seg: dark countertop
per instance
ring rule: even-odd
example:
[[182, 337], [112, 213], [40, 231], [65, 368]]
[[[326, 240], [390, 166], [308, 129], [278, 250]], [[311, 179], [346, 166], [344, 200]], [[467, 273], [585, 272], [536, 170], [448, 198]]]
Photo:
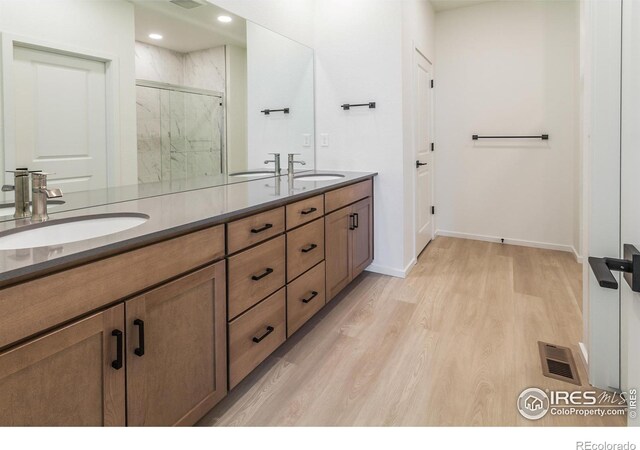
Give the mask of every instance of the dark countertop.
[[[150, 216], [148, 221], [132, 229], [96, 238], [52, 246], [18, 250], [0, 250], [0, 287], [3, 287], [144, 246], [184, 234], [302, 199], [376, 176], [375, 172], [307, 171], [303, 174], [342, 174], [344, 178], [328, 181], [303, 181], [297, 178], [291, 185], [286, 175], [194, 190], [57, 213], [53, 209], [49, 211], [51, 221], [89, 215], [120, 213], [141, 213]], [[8, 221], [0, 223], [0, 232], [26, 225], [24, 221]]]

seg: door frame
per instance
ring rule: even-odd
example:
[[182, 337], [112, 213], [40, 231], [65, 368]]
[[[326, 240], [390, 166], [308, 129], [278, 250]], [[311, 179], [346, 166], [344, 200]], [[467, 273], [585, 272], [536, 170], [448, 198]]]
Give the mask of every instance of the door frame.
[[53, 42], [16, 34], [4, 32], [0, 32], [0, 150], [4, 155], [0, 160], [0, 172], [4, 174], [5, 184], [13, 184], [13, 179], [6, 174], [5, 170], [15, 169], [14, 152], [6, 149], [15, 149], [15, 118], [13, 113], [15, 101], [13, 96], [14, 86], [13, 74], [14, 46], [18, 46], [53, 53], [101, 62], [105, 64], [106, 91], [106, 123], [105, 127], [106, 135], [106, 142], [107, 180], [108, 186], [115, 186], [119, 184], [121, 173], [121, 156], [119, 150], [120, 136], [119, 107], [119, 64], [118, 57], [111, 54]]
[[[433, 68], [433, 62], [416, 46], [414, 41], [412, 45], [411, 67], [412, 105], [411, 121], [412, 169], [413, 214], [412, 222], [413, 264], [415, 264], [419, 255], [424, 249], [417, 250], [417, 228], [418, 210], [417, 179], [417, 172], [413, 165], [417, 157], [418, 149], [416, 145], [417, 119], [417, 79], [416, 75], [417, 53], [428, 62], [431, 68], [430, 75], [432, 80], [434, 79]], [[434, 94], [432, 89], [429, 89], [430, 95], [429, 134], [431, 137], [431, 141], [435, 143], [434, 128]], [[431, 191], [432, 205], [435, 205], [435, 155], [432, 155], [431, 162], [432, 166], [431, 185]], [[431, 241], [435, 236], [435, 224], [436, 216], [433, 214], [431, 225]]]

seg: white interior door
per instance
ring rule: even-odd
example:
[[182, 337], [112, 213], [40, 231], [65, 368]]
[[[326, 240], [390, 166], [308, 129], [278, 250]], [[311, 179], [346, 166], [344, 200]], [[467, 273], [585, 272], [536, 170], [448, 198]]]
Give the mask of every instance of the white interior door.
[[15, 119], [15, 148], [5, 150], [5, 168], [26, 167], [32, 170], [42, 170], [51, 174], [49, 186], [61, 188], [63, 192], [80, 191], [107, 187], [106, 62], [43, 50], [14, 46], [12, 91]]
[[[640, 171], [640, 2], [623, 1], [622, 76], [622, 90], [621, 189], [621, 242], [640, 248], [640, 179], [638, 175]], [[640, 293], [633, 292], [626, 281], [619, 282], [621, 292], [620, 305], [620, 361], [621, 388], [631, 398], [633, 389], [640, 390]], [[640, 426], [637, 409], [629, 411], [628, 420], [629, 425]]]
[[433, 201], [433, 167], [432, 144], [432, 105], [431, 88], [432, 72], [431, 63], [416, 49], [415, 54], [414, 97], [415, 101], [414, 122], [415, 153], [416, 167], [415, 183], [416, 213], [416, 257], [421, 252], [433, 237], [433, 217], [432, 213]]

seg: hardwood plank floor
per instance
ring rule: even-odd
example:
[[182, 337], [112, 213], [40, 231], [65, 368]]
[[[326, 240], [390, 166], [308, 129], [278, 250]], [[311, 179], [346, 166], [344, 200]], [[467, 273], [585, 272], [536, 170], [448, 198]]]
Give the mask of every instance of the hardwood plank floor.
[[624, 425], [626, 419], [619, 417], [548, 416], [535, 422], [521, 418], [516, 409], [517, 396], [526, 387], [573, 390], [574, 385], [543, 377], [536, 343], [540, 340], [572, 348], [585, 387], [587, 376], [579, 361], [577, 344], [581, 339], [581, 267], [569, 253], [442, 237], [437, 237], [427, 248], [408, 278], [399, 279], [366, 272], [261, 365], [199, 423], [204, 426], [526, 426], [554, 425], [571, 426]]

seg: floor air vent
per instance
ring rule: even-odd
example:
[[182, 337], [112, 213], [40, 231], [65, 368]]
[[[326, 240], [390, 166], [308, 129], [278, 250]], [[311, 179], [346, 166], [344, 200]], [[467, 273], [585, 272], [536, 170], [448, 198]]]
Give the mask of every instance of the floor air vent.
[[568, 348], [542, 342], [538, 342], [539, 349], [542, 367], [544, 376], [568, 382], [577, 385], [581, 385], [580, 380], [576, 366], [571, 350]]

